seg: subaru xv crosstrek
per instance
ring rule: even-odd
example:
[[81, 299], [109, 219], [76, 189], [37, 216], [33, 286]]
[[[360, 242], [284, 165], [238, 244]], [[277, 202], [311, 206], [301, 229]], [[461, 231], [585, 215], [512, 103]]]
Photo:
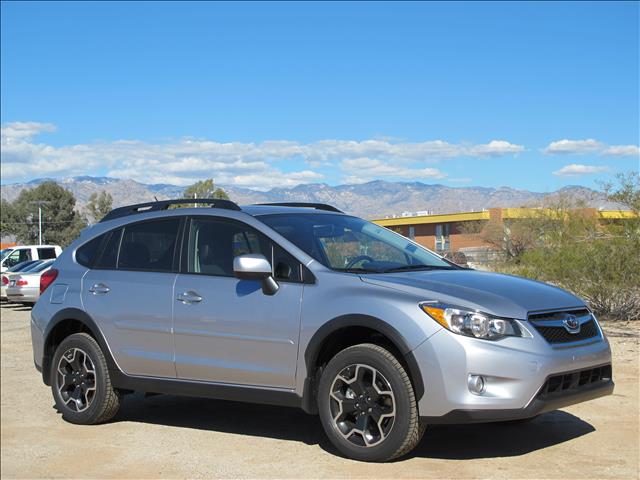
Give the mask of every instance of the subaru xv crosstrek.
[[41, 279], [42, 295], [32, 311], [31, 331], [35, 363], [65, 420], [78, 424], [106, 423], [117, 414], [123, 395], [133, 392], [176, 394], [297, 407], [318, 416], [329, 439], [344, 456], [364, 461], [386, 461], [406, 454], [416, 446], [428, 424], [528, 420], [541, 413], [612, 393], [613, 388], [610, 347], [593, 313], [581, 299], [561, 289], [535, 281], [460, 267], [395, 232], [321, 204], [271, 204], [240, 207], [226, 200], [197, 200], [209, 208], [184, 206], [185, 199], [146, 203], [115, 209], [67, 248]]

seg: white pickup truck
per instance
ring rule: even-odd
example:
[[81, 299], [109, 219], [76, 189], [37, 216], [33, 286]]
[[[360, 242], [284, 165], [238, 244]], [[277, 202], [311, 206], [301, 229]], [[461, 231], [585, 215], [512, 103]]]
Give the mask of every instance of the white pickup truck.
[[13, 266], [25, 261], [34, 260], [42, 260], [55, 259], [61, 254], [62, 250], [60, 246], [56, 245], [23, 245], [11, 247], [1, 251], [0, 258], [0, 272], [4, 272]]

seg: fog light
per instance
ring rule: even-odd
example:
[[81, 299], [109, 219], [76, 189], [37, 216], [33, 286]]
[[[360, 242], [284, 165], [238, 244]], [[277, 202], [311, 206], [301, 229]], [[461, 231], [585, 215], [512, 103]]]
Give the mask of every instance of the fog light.
[[479, 375], [471, 375], [471, 373], [468, 377], [468, 387], [470, 392], [474, 394], [479, 395], [483, 393], [485, 389], [485, 382], [483, 377]]

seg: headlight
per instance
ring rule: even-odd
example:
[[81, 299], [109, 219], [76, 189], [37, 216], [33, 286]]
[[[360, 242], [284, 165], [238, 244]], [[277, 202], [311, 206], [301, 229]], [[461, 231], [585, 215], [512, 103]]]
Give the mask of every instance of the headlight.
[[514, 320], [494, 317], [481, 313], [435, 302], [425, 302], [420, 304], [420, 308], [434, 320], [449, 330], [455, 333], [472, 337], [490, 340], [496, 340], [508, 336], [523, 336], [523, 332]]

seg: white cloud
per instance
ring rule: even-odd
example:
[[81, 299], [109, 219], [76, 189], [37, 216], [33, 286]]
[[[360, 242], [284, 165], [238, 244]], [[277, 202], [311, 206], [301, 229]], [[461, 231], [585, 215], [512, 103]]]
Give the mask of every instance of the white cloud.
[[595, 166], [576, 164], [571, 164], [565, 166], [558, 170], [553, 172], [554, 175], [559, 176], [579, 176], [587, 174], [594, 174], [601, 173], [609, 171], [609, 167], [603, 166]]
[[413, 179], [437, 179], [445, 176], [440, 170], [426, 166], [442, 160], [457, 157], [496, 157], [516, 154], [524, 151], [524, 147], [504, 140], [492, 140], [485, 144], [455, 144], [440, 140], [411, 143], [380, 139], [359, 141], [349, 140], [322, 140], [308, 143], [280, 140], [256, 143], [218, 142], [207, 139], [184, 138], [162, 143], [152, 143], [134, 140], [123, 140], [56, 147], [34, 140], [39, 133], [55, 131], [55, 126], [47, 123], [27, 122], [12, 122], [2, 126], [2, 161], [1, 170], [3, 181], [22, 180], [36, 177], [89, 175], [105, 171], [110, 176], [132, 179], [148, 183], [169, 183], [187, 185], [205, 176], [213, 176], [217, 183], [255, 188], [268, 188], [281, 185], [288, 186], [322, 180], [325, 172], [333, 168], [352, 180], [365, 181], [376, 178]]
[[489, 156], [494, 157], [520, 153], [525, 150], [523, 146], [512, 144], [509, 142], [502, 140], [494, 140], [484, 145], [478, 145], [469, 149], [473, 156]]
[[552, 142], [542, 151], [546, 154], [589, 154], [613, 156], [627, 156], [640, 155], [640, 148], [635, 145], [614, 145], [610, 146], [602, 142], [593, 139], [579, 140], [572, 140], [564, 139]]
[[640, 147], [633, 145], [618, 145], [616, 146], [611, 146], [607, 147], [604, 151], [604, 155], [617, 156], [640, 156]]
[[34, 137], [38, 134], [44, 132], [52, 132], [56, 130], [55, 125], [49, 123], [29, 122], [13, 122], [3, 125], [0, 129], [3, 145], [6, 138], [7, 142], [18, 139], [29, 139]]
[[444, 178], [446, 175], [436, 168], [413, 168], [395, 165], [384, 162], [380, 160], [364, 157], [341, 161], [341, 168], [346, 175], [344, 179], [345, 183], [362, 183], [380, 178], [390, 178], [396, 180], [413, 180], [418, 181], [423, 180]]

